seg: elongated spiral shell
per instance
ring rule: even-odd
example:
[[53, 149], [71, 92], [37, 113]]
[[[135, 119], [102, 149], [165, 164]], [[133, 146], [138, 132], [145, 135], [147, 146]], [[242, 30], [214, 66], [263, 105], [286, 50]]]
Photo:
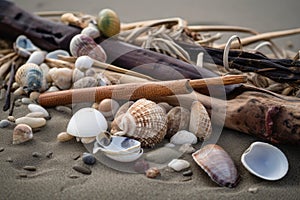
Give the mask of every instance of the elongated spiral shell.
[[128, 137], [131, 137], [140, 141], [143, 147], [152, 147], [156, 144], [162, 141], [166, 133], [167, 127], [167, 118], [165, 113], [163, 109], [155, 103], [151, 101], [144, 99], [140, 99], [133, 104], [128, 110], [125, 114], [119, 115], [112, 123], [111, 127], [112, 125], [111, 134], [124, 135]]
[[109, 9], [104, 9], [100, 11], [98, 15], [97, 22], [98, 28], [104, 36], [109, 37], [111, 37], [115, 35], [120, 33], [120, 20], [116, 13], [113, 10]]
[[39, 91], [42, 89], [44, 82], [43, 72], [42, 71], [39, 66], [33, 63], [27, 63], [23, 65], [17, 70], [15, 77], [15, 81], [26, 91]]

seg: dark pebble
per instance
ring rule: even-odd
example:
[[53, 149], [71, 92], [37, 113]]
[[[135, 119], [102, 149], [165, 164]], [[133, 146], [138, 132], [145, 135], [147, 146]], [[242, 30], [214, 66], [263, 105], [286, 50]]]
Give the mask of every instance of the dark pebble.
[[13, 161], [11, 157], [8, 157], [6, 160], [6, 162], [13, 162]]
[[4, 147], [0, 147], [0, 152], [3, 152], [4, 151]]
[[27, 174], [23, 173], [22, 173], [18, 175], [18, 177], [23, 178], [27, 178], [28, 177]]
[[194, 173], [190, 170], [186, 170], [188, 171], [184, 171], [183, 174], [182, 172], [183, 176], [192, 176], [193, 174]]
[[23, 169], [29, 171], [36, 171], [36, 167], [34, 166], [24, 166]]
[[1, 120], [0, 123], [0, 128], [4, 128], [8, 127], [11, 123], [11, 122], [5, 119], [3, 120]]
[[88, 168], [81, 166], [76, 165], [74, 166], [73, 167], [74, 170], [83, 174], [87, 174], [88, 175], [92, 173], [92, 171]]
[[53, 154], [53, 152], [52, 151], [48, 151], [46, 154], [47, 159], [48, 158], [52, 158]]
[[72, 179], [76, 179], [80, 177], [76, 175], [69, 175], [68, 177]]
[[77, 160], [82, 156], [78, 154], [74, 154], [73, 156], [72, 154], [72, 158], [73, 160]]
[[42, 155], [42, 154], [38, 152], [34, 152], [33, 151], [32, 156], [38, 158], [36, 157], [41, 157]]
[[83, 153], [82, 160], [85, 164], [91, 165], [95, 164], [96, 160], [96, 159], [93, 154], [89, 153]]

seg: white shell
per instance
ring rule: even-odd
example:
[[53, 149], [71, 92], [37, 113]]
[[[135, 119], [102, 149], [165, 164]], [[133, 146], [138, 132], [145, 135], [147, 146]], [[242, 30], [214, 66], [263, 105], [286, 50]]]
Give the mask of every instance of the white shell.
[[34, 104], [30, 104], [29, 103], [28, 108], [31, 112], [41, 112], [45, 115], [42, 117], [49, 117], [49, 115], [48, 111], [39, 105]]
[[176, 171], [180, 171], [189, 167], [190, 167], [190, 163], [188, 161], [180, 159], [174, 159], [168, 164], [168, 168], [169, 167]]
[[97, 110], [92, 108], [82, 108], [73, 115], [68, 124], [67, 128], [67, 132], [72, 135], [76, 137], [93, 137], [104, 131], [108, 128], [107, 122], [103, 115]]
[[38, 65], [42, 64], [45, 58], [45, 54], [47, 54], [43, 51], [34, 51], [29, 57], [27, 61], [25, 62], [28, 63], [33, 63], [37, 65]]
[[196, 144], [197, 142], [197, 138], [194, 134], [190, 132], [185, 130], [180, 130], [182, 131], [179, 131], [174, 135], [170, 138], [170, 142], [176, 145], [189, 144]]
[[75, 67], [81, 71], [83, 71], [83, 72], [91, 68], [94, 62], [93, 59], [88, 56], [84, 55], [85, 56], [81, 56], [77, 58], [75, 63]]
[[255, 142], [250, 145], [250, 147], [242, 154], [241, 161], [245, 168], [251, 173], [263, 179], [270, 180], [279, 180], [285, 176], [288, 170], [288, 161], [286, 157], [281, 150], [274, 146], [270, 144], [262, 142]]

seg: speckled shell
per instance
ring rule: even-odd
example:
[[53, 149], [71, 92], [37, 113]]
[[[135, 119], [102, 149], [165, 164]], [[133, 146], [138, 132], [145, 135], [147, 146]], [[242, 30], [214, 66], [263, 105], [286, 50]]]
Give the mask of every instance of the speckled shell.
[[39, 67], [39, 66], [33, 63], [27, 63], [23, 65], [17, 70], [15, 77], [16, 82], [22, 87], [23, 87], [25, 91], [39, 91], [44, 87], [45, 81], [42, 70]]
[[111, 133], [113, 134], [117, 133], [117, 135], [124, 135], [135, 139], [141, 142], [142, 147], [152, 147], [156, 144], [162, 141], [166, 133], [167, 127], [167, 118], [165, 113], [163, 109], [155, 103], [151, 101], [144, 99], [140, 99], [133, 104], [128, 110], [125, 114], [121, 115], [115, 119], [112, 123], [111, 127]]
[[190, 112], [189, 110], [178, 106], [173, 108], [167, 113], [168, 122], [168, 126], [167, 131], [166, 138], [170, 138], [171, 137], [179, 131], [182, 130], [187, 130], [189, 126], [190, 118]]
[[21, 124], [17, 125], [14, 129], [13, 134], [13, 144], [20, 144], [32, 139], [33, 137], [33, 133], [31, 127], [25, 124]]
[[102, 34], [103, 35], [107, 37], [111, 37], [115, 35], [120, 33], [120, 20], [116, 13], [113, 10], [109, 9], [104, 9], [100, 11], [97, 18], [97, 22], [98, 28]]
[[194, 101], [192, 104], [191, 109], [190, 121], [189, 126], [189, 131], [195, 134], [200, 140], [204, 140], [208, 139], [211, 135], [212, 131], [211, 122], [210, 118], [205, 108], [202, 104], [202, 103], [198, 101]]
[[71, 41], [70, 44], [70, 50], [71, 54], [75, 57], [83, 56], [86, 55], [96, 60], [103, 62], [105, 62], [107, 58], [106, 54], [101, 46], [96, 43], [92, 38], [86, 35], [82, 34], [77, 34], [79, 35], [74, 36]]
[[192, 154], [192, 156], [195, 162], [209, 175], [212, 180], [221, 186], [231, 187], [235, 187], [238, 184], [239, 180], [239, 175], [232, 159], [231, 158], [225, 150], [221, 147], [217, 145], [211, 144], [209, 144]]

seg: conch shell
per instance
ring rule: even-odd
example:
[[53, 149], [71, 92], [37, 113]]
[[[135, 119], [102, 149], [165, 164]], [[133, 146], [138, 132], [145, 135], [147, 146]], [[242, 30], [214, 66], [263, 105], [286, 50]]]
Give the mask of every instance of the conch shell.
[[162, 141], [166, 133], [167, 127], [167, 118], [165, 113], [163, 109], [155, 103], [149, 100], [144, 99], [140, 99], [133, 104], [128, 110], [125, 114], [120, 115], [112, 122], [111, 129], [111, 133], [115, 135], [124, 135], [128, 137], [131, 137], [141, 142], [142, 147], [152, 147], [156, 144]]

